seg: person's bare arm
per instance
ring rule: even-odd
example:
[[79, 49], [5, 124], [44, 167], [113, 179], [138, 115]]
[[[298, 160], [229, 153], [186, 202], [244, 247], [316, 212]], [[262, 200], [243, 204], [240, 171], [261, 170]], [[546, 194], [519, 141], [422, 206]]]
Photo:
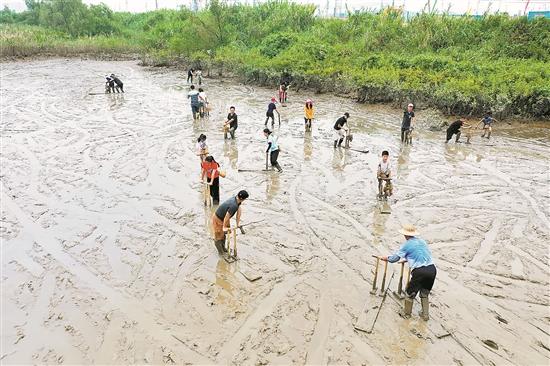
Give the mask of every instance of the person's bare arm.
[[231, 228], [230, 223], [231, 216], [228, 211], [228, 214], [227, 212], [224, 218], [223, 227], [224, 232], [225, 231], [227, 231]]
[[215, 173], [218, 171], [218, 168], [217, 168], [213, 170], [212, 173], [211, 177], [212, 177], [209, 183], [207, 184], [212, 185], [213, 185]]
[[236, 214], [236, 223], [237, 227], [240, 226], [241, 210], [241, 208], [239, 207]]

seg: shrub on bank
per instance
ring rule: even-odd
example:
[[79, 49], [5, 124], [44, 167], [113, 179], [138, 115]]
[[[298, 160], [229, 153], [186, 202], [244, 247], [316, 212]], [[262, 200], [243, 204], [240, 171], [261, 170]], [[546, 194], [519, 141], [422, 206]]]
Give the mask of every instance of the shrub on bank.
[[[549, 64], [550, 52], [550, 20], [541, 18], [529, 21], [524, 17], [512, 17], [502, 14], [479, 17], [422, 14], [406, 19], [399, 9], [386, 9], [378, 13], [355, 13], [344, 19], [327, 19], [314, 17], [315, 7], [272, 0], [254, 7], [242, 5], [231, 6], [221, 0], [210, 0], [208, 9], [193, 13], [186, 9], [157, 11], [139, 14], [113, 13], [101, 8], [83, 8], [74, 0], [70, 2], [82, 12], [88, 34], [100, 34], [92, 37], [74, 37], [80, 30], [59, 31], [70, 24], [43, 15], [40, 9], [53, 9], [65, 0], [51, 0], [40, 2], [29, 0], [32, 9], [22, 14], [0, 11], [0, 20], [12, 25], [3, 25], [0, 41], [3, 56], [17, 56], [47, 53], [143, 53], [148, 62], [157, 65], [166, 65], [183, 60], [205, 68], [216, 68], [219, 73], [230, 71], [249, 81], [275, 87], [283, 75], [292, 80], [294, 88], [309, 88], [317, 92], [351, 93], [363, 102], [392, 102], [403, 104], [411, 101], [420, 106], [432, 106], [450, 114], [481, 114], [489, 108], [502, 117], [513, 115], [550, 118]], [[42, 27], [21, 26], [20, 23], [42, 24]]]

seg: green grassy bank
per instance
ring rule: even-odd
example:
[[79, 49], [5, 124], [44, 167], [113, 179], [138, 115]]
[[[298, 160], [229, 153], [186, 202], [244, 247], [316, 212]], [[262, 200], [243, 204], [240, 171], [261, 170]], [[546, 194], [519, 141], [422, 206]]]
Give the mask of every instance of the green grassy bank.
[[[478, 115], [489, 109], [503, 116], [520, 116], [530, 118], [550, 118], [550, 20], [542, 18], [529, 21], [524, 17], [510, 17], [506, 15], [489, 15], [477, 18], [423, 13], [406, 20], [399, 10], [387, 9], [377, 14], [367, 13], [352, 14], [346, 19], [322, 19], [314, 16], [315, 8], [276, 0], [257, 6], [232, 6], [213, 0], [208, 9], [195, 13], [185, 10], [164, 10], [138, 14], [115, 13], [103, 6], [85, 6], [78, 0], [48, 0], [43, 2], [30, 1], [29, 12], [15, 13], [5, 10], [0, 13], [2, 55], [15, 57], [48, 54], [72, 55], [79, 54], [140, 54], [152, 64], [167, 64], [179, 59], [198, 67], [228, 70], [250, 82], [275, 87], [282, 77], [292, 81], [295, 88], [308, 88], [317, 92], [352, 93], [359, 101], [405, 103], [411, 101], [422, 107], [434, 107], [448, 114]], [[72, 7], [60, 7], [60, 2], [71, 3]], [[56, 14], [63, 11], [67, 13], [61, 18]]]

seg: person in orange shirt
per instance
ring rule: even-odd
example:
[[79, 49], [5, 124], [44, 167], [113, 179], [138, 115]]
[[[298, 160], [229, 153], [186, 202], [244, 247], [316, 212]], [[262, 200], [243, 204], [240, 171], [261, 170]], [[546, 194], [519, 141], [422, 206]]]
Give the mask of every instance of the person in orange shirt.
[[206, 176], [206, 183], [210, 184], [210, 194], [212, 198], [214, 206], [219, 204], [219, 164], [215, 161], [213, 157], [209, 155], [205, 159], [201, 164], [202, 171], [201, 172], [201, 178], [202, 182]]
[[311, 124], [314, 117], [313, 103], [311, 99], [307, 99], [306, 102], [304, 112], [305, 110], [305, 118], [304, 116], [305, 122], [305, 130], [307, 131], [311, 131]]

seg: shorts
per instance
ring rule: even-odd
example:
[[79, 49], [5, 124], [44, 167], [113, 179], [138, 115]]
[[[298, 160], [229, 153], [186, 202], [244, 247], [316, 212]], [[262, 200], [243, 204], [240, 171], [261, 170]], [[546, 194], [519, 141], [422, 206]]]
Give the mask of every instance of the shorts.
[[274, 118], [274, 114], [273, 112], [269, 113], [271, 112], [267, 112], [266, 115], [267, 116], [265, 117]]
[[414, 298], [419, 291], [422, 297], [427, 297], [433, 286], [436, 276], [437, 270], [434, 264], [428, 266], [416, 268], [411, 271], [412, 276], [406, 291], [409, 297]]
[[191, 105], [192, 113], [193, 115], [197, 115], [195, 114], [199, 113], [199, 105]]

